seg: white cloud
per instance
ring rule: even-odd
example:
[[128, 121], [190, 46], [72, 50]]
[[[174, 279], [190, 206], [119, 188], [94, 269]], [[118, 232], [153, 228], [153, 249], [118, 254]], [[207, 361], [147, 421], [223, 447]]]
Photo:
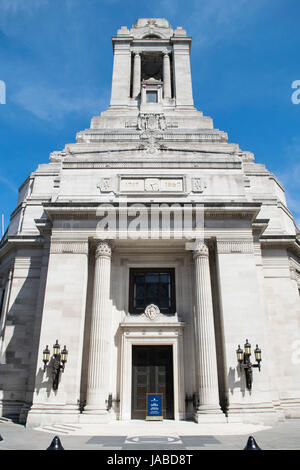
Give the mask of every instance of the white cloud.
[[4, 185], [5, 186], [9, 189], [15, 193], [18, 193], [18, 189], [16, 185], [7, 178], [3, 176], [0, 175], [0, 185]]
[[205, 46], [210, 47], [229, 38], [235, 38], [238, 33], [243, 32], [249, 23], [256, 20], [258, 11], [264, 8], [268, 4], [267, 0], [252, 1], [246, 0], [200, 0], [195, 0], [192, 7], [188, 1], [187, 8], [188, 15], [183, 19], [188, 29], [188, 34], [193, 36], [193, 48]]
[[40, 8], [43, 7], [49, 3], [49, 1], [47, 0], [0, 0], [0, 8], [3, 14], [4, 13], [11, 13], [13, 14], [21, 12], [24, 13], [24, 12], [31, 13], [35, 10]]
[[108, 105], [107, 92], [99, 96], [92, 96], [88, 93], [82, 92], [81, 95], [75, 94], [74, 90], [67, 89], [52, 88], [47, 84], [42, 85], [38, 84], [32, 85], [30, 84], [19, 89], [11, 98], [15, 103], [33, 114], [43, 120], [55, 122], [62, 119], [69, 113], [91, 113], [97, 114]]

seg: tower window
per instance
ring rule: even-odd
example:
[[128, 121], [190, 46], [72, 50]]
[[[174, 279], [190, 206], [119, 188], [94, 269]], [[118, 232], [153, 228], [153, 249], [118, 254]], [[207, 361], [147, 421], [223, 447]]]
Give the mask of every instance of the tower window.
[[149, 103], [156, 103], [158, 102], [158, 98], [157, 91], [146, 91], [146, 101]]
[[143, 52], [141, 56], [141, 77], [142, 81], [152, 78], [156, 80], [162, 80], [163, 76], [163, 57], [162, 53], [155, 53]]

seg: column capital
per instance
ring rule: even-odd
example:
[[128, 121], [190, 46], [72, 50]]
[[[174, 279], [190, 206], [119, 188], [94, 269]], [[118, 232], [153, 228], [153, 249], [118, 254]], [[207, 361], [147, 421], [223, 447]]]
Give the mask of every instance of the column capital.
[[97, 240], [96, 243], [95, 256], [96, 258], [105, 256], [107, 257], [111, 257], [112, 252], [111, 243], [106, 240]]
[[200, 257], [208, 257], [209, 255], [209, 249], [206, 243], [204, 242], [196, 242], [195, 245], [195, 247], [193, 251], [193, 257], [194, 259]]

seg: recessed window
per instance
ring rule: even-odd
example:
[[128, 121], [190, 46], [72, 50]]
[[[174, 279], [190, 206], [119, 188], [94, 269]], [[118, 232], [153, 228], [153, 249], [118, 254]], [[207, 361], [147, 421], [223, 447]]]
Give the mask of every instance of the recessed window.
[[158, 98], [157, 91], [146, 91], [146, 101], [149, 103], [156, 103], [158, 102]]
[[146, 269], [142, 268], [131, 268], [130, 273], [129, 311], [132, 314], [141, 314], [149, 304], [153, 304], [157, 305], [162, 313], [169, 314], [175, 314], [175, 277], [174, 268], [150, 268]]

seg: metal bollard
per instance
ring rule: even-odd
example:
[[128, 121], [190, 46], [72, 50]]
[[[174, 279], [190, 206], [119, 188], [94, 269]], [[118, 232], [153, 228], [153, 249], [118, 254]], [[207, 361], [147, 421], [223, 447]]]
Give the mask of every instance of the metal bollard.
[[254, 438], [252, 437], [254, 436], [250, 436], [248, 439], [247, 443], [244, 449], [245, 450], [261, 450], [259, 446], [257, 444]]
[[64, 450], [64, 449], [58, 436], [55, 436], [50, 445], [46, 450]]

